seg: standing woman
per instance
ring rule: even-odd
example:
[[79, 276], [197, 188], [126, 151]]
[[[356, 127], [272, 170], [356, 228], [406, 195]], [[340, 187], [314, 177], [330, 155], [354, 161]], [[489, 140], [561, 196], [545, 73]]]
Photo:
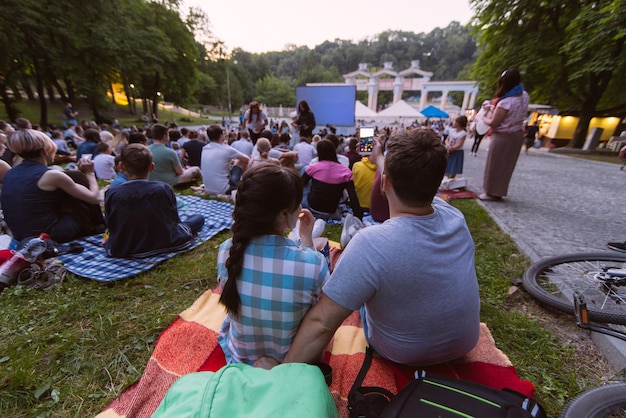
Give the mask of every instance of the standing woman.
[[243, 128], [246, 129], [247, 128], [250, 134], [250, 138], [253, 144], [256, 145], [257, 140], [260, 136], [260, 134], [263, 130], [268, 124], [268, 119], [266, 114], [262, 110], [259, 103], [256, 101], [252, 101], [249, 106], [249, 109], [245, 112], [243, 120]]
[[519, 71], [515, 69], [508, 69], [501, 74], [498, 80], [498, 85], [495, 95], [495, 109], [491, 110], [485, 115], [484, 120], [492, 129], [492, 137], [488, 152], [484, 175], [483, 193], [478, 197], [482, 200], [500, 200], [507, 195], [510, 181], [524, 141], [523, 128], [529, 104], [529, 96], [523, 88]]
[[298, 105], [298, 109], [296, 119], [293, 123], [295, 127], [299, 129], [300, 138], [304, 137], [308, 138], [312, 138], [313, 135], [312, 132], [316, 125], [316, 122], [314, 114], [308, 104], [305, 100], [301, 100]]

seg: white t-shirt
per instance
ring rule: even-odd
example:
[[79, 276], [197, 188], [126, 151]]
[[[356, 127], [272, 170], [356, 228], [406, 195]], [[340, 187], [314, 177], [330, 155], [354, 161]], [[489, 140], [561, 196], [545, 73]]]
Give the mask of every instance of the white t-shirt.
[[312, 160], [316, 154], [315, 148], [310, 144], [306, 142], [301, 141], [294, 146], [293, 150], [297, 152], [298, 155], [297, 164], [306, 165], [310, 164]]
[[247, 158], [247, 156], [234, 148], [226, 144], [222, 144], [215, 142], [211, 142], [203, 147], [201, 157], [201, 171], [205, 189], [210, 194], [223, 194], [227, 192], [230, 187], [230, 179], [231, 161], [242, 156]]
[[115, 157], [111, 155], [107, 154], [98, 154], [93, 158], [94, 168], [95, 174], [98, 179], [109, 180], [115, 177], [116, 174], [115, 169]]
[[267, 116], [266, 116], [265, 112], [260, 112], [260, 118], [258, 114], [252, 114], [251, 119], [252, 120], [248, 120], [250, 113], [248, 109], [244, 115], [244, 120], [246, 124], [246, 129], [251, 130], [256, 133], [260, 133], [263, 128], [264, 124], [263, 122], [268, 120]]

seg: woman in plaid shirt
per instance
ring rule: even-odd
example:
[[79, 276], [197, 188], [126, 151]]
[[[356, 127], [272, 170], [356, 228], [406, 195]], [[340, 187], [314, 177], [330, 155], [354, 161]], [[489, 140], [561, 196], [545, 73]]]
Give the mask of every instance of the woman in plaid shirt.
[[[242, 363], [253, 364], [261, 357], [268, 357], [280, 362], [287, 352], [303, 317], [309, 309], [319, 298], [322, 286], [329, 275], [328, 266], [325, 257], [313, 247], [312, 231], [315, 219], [309, 210], [302, 210], [303, 183], [296, 171], [273, 164], [261, 164], [246, 171], [237, 190], [235, 208], [233, 214], [232, 238], [221, 244], [218, 256], [218, 280], [223, 290], [219, 301], [227, 308], [227, 316], [221, 328], [218, 340], [225, 354], [228, 363]], [[285, 232], [294, 228], [299, 218], [300, 224], [301, 247], [285, 236]]]

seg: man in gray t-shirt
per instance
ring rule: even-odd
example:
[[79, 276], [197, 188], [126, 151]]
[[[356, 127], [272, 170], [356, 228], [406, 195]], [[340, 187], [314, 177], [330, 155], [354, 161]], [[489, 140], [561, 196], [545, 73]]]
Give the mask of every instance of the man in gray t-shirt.
[[[447, 162], [446, 151], [438, 136], [429, 130], [416, 129], [393, 133], [387, 144], [387, 154], [383, 158], [381, 144], [377, 141], [371, 157], [383, 166], [382, 189], [389, 202], [390, 219], [380, 225], [364, 228], [349, 242], [324, 288], [320, 301], [306, 314], [284, 362], [309, 362], [317, 360], [341, 323], [355, 310], [362, 308], [364, 327], [369, 344], [382, 356], [396, 362], [416, 366], [425, 366], [454, 360], [468, 353], [478, 341], [480, 324], [480, 301], [474, 263], [474, 244], [462, 214], [442, 200], [434, 197], [442, 180]], [[272, 367], [272, 361], [258, 362], [261, 367]]]

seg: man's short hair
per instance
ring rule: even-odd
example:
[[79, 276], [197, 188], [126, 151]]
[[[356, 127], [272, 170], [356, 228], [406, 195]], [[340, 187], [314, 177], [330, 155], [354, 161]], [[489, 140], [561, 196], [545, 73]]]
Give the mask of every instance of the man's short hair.
[[220, 125], [215, 124], [211, 125], [207, 128], [207, 135], [210, 141], [214, 142], [218, 142], [220, 138], [223, 133], [223, 130]]
[[127, 173], [133, 176], [142, 177], [147, 177], [148, 173], [149, 173], [152, 161], [152, 153], [148, 147], [142, 144], [135, 143], [126, 145], [122, 150], [120, 160], [122, 162]]
[[110, 148], [110, 145], [105, 142], [99, 142], [96, 147], [98, 153], [103, 153], [107, 152]]
[[169, 128], [164, 125], [160, 124], [154, 124], [151, 129], [151, 131], [153, 139], [160, 141], [169, 139], [168, 138], [168, 132]]
[[387, 152], [385, 158], [384, 173], [390, 182], [398, 198], [405, 204], [421, 206], [430, 204], [441, 184], [447, 166], [447, 151], [438, 135], [429, 129], [414, 129], [394, 132], [389, 139], [386, 145]]

